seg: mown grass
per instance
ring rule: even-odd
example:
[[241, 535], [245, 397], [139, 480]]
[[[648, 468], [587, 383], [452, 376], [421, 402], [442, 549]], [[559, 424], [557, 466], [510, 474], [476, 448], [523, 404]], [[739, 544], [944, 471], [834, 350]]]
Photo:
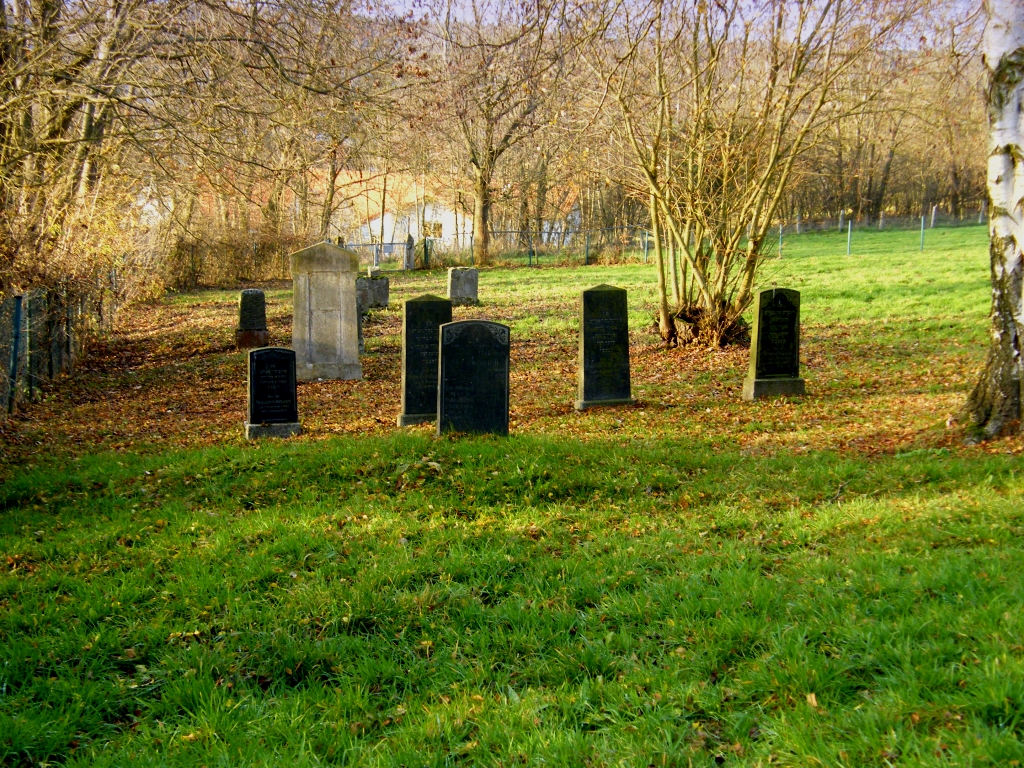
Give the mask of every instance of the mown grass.
[[[236, 436], [212, 447], [186, 450], [172, 440], [130, 450], [80, 450], [74, 459], [40, 441], [39, 456], [17, 467], [0, 490], [0, 763], [11, 765], [718, 765], [1014, 765], [1024, 760], [1023, 489], [1018, 440], [972, 449], [934, 436], [867, 451], [845, 440], [852, 433], [889, 440], [912, 403], [918, 424], [935, 420], [962, 391], [983, 348], [987, 296], [983, 230], [934, 231], [935, 251], [915, 255], [917, 233], [866, 233], [856, 260], [845, 260], [845, 236], [808, 235], [788, 240], [764, 280], [802, 289], [810, 394], [805, 402], [739, 403], [720, 383], [742, 376], [730, 355], [701, 370], [646, 352], [639, 373], [645, 407], [541, 416], [508, 438], [433, 439], [425, 430], [243, 446]], [[602, 281], [628, 286], [637, 323], [651, 310], [650, 268], [636, 266], [494, 271], [482, 277], [483, 308], [529, 331], [555, 350], [533, 364], [546, 367], [569, 346], [576, 290]], [[439, 290], [440, 273], [398, 277], [397, 295]], [[206, 291], [171, 300], [197, 307], [231, 300]], [[171, 385], [180, 372], [159, 353], [148, 365]], [[216, 347], [204, 364], [229, 365], [231, 354]], [[91, 386], [116, 386], [98, 373]]]

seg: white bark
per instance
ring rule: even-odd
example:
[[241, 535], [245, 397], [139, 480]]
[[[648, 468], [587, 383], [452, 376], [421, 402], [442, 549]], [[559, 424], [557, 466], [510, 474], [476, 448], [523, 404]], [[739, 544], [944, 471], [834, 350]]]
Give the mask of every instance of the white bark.
[[1023, 371], [1022, 342], [1024, 327], [1024, 256], [1021, 246], [1024, 241], [1024, 126], [1021, 109], [1024, 98], [1024, 6], [1017, 0], [985, 0], [988, 18], [983, 41], [983, 58], [988, 76], [989, 150], [987, 186], [991, 201], [990, 230], [990, 251], [992, 288], [991, 343], [985, 368], [964, 409], [984, 437], [993, 437], [1021, 418]]

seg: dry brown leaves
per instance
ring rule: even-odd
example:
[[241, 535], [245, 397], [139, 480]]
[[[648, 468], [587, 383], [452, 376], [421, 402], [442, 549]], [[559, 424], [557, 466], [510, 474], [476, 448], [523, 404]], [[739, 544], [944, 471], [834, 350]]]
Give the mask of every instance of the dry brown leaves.
[[[667, 351], [649, 327], [632, 329], [632, 377], [637, 406], [575, 413], [577, 341], [574, 332], [543, 329], [512, 333], [511, 428], [514, 433], [541, 433], [576, 439], [688, 439], [720, 449], [739, 449], [748, 454], [829, 449], [862, 453], [892, 452], [910, 447], [959, 446], [962, 435], [944, 425], [962, 402], [980, 360], [980, 351], [952, 347], [941, 357], [896, 360], [891, 350], [872, 348], [869, 327], [818, 326], [804, 328], [803, 357], [809, 395], [800, 401], [741, 402], [740, 392], [749, 354], [745, 348], [711, 350], [689, 347]], [[9, 471], [35, 459], [79, 455], [100, 450], [147, 452], [178, 448], [241, 443], [245, 403], [245, 357], [232, 348], [237, 306], [232, 292], [212, 291], [182, 299], [169, 298], [127, 309], [112, 337], [96, 341], [74, 375], [48, 388], [40, 402], [26, 404], [0, 428], [0, 448]], [[400, 404], [401, 299], [423, 292], [424, 281], [407, 281], [393, 280], [392, 309], [375, 313], [367, 324], [363, 381], [324, 381], [298, 385], [304, 442], [342, 435], [393, 433]], [[576, 313], [575, 306], [544, 297], [514, 296], [487, 306], [455, 309], [455, 319], [486, 318], [514, 324], [526, 318]], [[268, 286], [268, 318], [272, 345], [290, 345], [290, 309], [286, 284]], [[1020, 451], [1023, 442], [1014, 438], [971, 450]], [[431, 426], [412, 428], [429, 434]]]

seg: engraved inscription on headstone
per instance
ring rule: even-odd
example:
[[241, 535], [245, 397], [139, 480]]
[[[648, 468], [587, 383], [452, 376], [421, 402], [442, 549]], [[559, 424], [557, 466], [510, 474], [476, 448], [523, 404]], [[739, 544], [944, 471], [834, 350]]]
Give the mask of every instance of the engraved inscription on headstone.
[[454, 432], [508, 434], [509, 414], [509, 374], [510, 330], [507, 326], [492, 322], [471, 320], [449, 323], [441, 326], [440, 331], [437, 433]]
[[627, 294], [626, 290], [606, 285], [600, 285], [582, 292], [580, 303], [580, 334], [577, 411], [600, 405], [632, 404], [630, 381]]
[[236, 349], [247, 349], [267, 346], [269, 342], [269, 334], [266, 321], [264, 292], [259, 289], [246, 289], [241, 292], [239, 299], [239, 322], [236, 332]]
[[800, 295], [798, 291], [786, 289], [767, 289], [759, 293], [756, 299], [749, 370], [743, 386], [743, 398], [748, 401], [765, 397], [805, 394], [805, 382], [799, 376]]
[[452, 321], [452, 306], [449, 300], [431, 295], [424, 295], [404, 302], [402, 334], [402, 379], [401, 412], [397, 419], [398, 426], [407, 426], [435, 420], [437, 413], [439, 327]]
[[291, 349], [275, 347], [251, 350], [248, 356], [248, 395], [246, 429], [247, 438], [271, 436], [285, 437], [299, 433], [296, 380], [296, 355]]

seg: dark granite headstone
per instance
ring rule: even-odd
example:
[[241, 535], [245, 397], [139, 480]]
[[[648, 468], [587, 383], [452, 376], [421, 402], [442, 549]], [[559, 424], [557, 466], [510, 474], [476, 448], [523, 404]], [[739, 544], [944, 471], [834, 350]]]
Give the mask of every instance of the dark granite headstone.
[[510, 330], [507, 326], [493, 322], [469, 320], [450, 323], [441, 326], [440, 331], [437, 419], [437, 433], [453, 432], [508, 434], [509, 416], [509, 384]]
[[743, 386], [743, 399], [752, 400], [767, 397], [805, 394], [805, 382], [799, 376], [800, 296], [798, 291], [786, 289], [768, 289], [760, 292], [756, 298], [749, 370]]
[[435, 420], [437, 415], [439, 327], [452, 321], [452, 306], [450, 301], [433, 295], [426, 295], [405, 301], [402, 330], [402, 379], [401, 412], [397, 419], [398, 426], [407, 426]]
[[278, 347], [251, 350], [248, 355], [248, 401], [246, 427], [246, 438], [271, 436], [284, 437], [299, 434], [296, 379], [296, 356], [294, 350]]
[[236, 349], [247, 349], [257, 347], [265, 347], [269, 342], [269, 334], [266, 321], [264, 292], [259, 289], [246, 289], [241, 292], [239, 299], [239, 323], [236, 332]]
[[360, 355], [365, 353], [364, 323], [369, 311], [370, 304], [368, 278], [358, 277], [355, 282], [357, 314], [357, 327], [358, 351]]
[[582, 292], [580, 303], [580, 323], [578, 397], [575, 407], [579, 410], [602, 405], [632, 404], [630, 381], [627, 294], [626, 290], [606, 285], [600, 285]]

